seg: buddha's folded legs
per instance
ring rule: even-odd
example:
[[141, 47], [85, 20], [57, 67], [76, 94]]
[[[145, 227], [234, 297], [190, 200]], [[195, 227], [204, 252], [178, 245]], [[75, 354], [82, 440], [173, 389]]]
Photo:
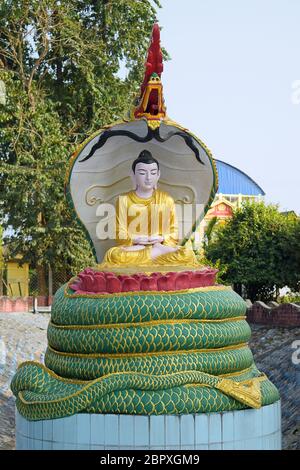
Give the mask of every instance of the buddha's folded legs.
[[121, 247], [114, 247], [108, 250], [106, 253], [102, 263], [97, 267], [102, 268], [115, 267], [138, 266], [152, 266], [153, 264], [162, 266], [164, 265], [173, 266], [197, 266], [199, 264], [193, 250], [180, 246], [178, 247], [162, 246], [163, 250], [160, 248], [152, 246], [145, 246], [145, 248], [134, 251], [130, 251]]
[[124, 247], [120, 248], [125, 251], [131, 251], [129, 252], [135, 251], [139, 251], [145, 249], [145, 246], [143, 245], [131, 245], [133, 246]]
[[108, 250], [106, 253], [102, 263], [101, 263], [100, 267], [106, 265], [104, 266], [111, 265], [121, 267], [125, 267], [129, 265], [140, 266], [151, 265], [152, 261], [151, 256], [151, 246], [147, 246], [142, 249], [134, 250], [129, 251], [128, 249], [124, 249], [124, 247], [114, 247]]
[[156, 265], [185, 266], [201, 266], [197, 259], [193, 250], [180, 245], [179, 247], [175, 248], [175, 251], [169, 252], [156, 257], [155, 262]]

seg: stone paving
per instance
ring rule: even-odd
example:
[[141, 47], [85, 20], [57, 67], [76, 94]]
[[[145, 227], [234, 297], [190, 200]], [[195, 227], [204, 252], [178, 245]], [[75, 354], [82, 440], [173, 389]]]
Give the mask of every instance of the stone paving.
[[14, 449], [15, 443], [15, 437], [14, 428], [15, 424], [14, 409], [14, 399], [9, 387], [10, 383], [19, 363], [28, 360], [34, 360], [43, 361], [43, 357], [47, 343], [46, 331], [50, 316], [49, 314], [15, 313], [0, 313], [0, 449]]
[[[291, 346], [294, 340], [300, 339], [300, 328], [269, 328], [264, 326], [252, 325], [252, 337], [250, 345], [255, 358], [256, 363], [260, 370], [265, 372], [268, 376], [280, 390], [282, 402], [283, 449], [300, 449], [300, 393], [300, 365], [296, 366], [292, 363], [292, 355], [294, 351]], [[28, 360], [37, 360], [43, 362], [44, 353], [47, 343], [46, 332], [50, 314], [14, 313], [0, 313], [0, 449], [14, 449], [15, 444], [14, 429], [14, 399], [10, 390], [9, 385], [19, 363]]]
[[[292, 347], [292, 343], [296, 340], [300, 340], [300, 327], [292, 328], [284, 328], [280, 327], [270, 328], [265, 326], [251, 325], [252, 335], [250, 346], [257, 366], [261, 371], [265, 372], [271, 381], [276, 385], [280, 392], [282, 405], [282, 431], [283, 435], [282, 446], [283, 449], [291, 450], [300, 449], [300, 365], [294, 365], [292, 361], [292, 356], [295, 351]], [[300, 360], [300, 341], [298, 348], [299, 350], [298, 357]]]

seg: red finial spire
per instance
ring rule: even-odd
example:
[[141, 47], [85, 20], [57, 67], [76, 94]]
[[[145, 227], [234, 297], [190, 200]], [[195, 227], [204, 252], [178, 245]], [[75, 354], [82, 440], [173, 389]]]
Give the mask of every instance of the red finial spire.
[[153, 24], [151, 43], [148, 50], [148, 54], [147, 59], [145, 63], [145, 71], [144, 80], [141, 86], [141, 95], [142, 95], [149, 80], [152, 74], [152, 73], [156, 73], [160, 77], [163, 70], [163, 59], [162, 52], [160, 46], [160, 31], [158, 23]]
[[158, 25], [156, 22], [153, 27], [150, 48], [149, 46], [147, 59], [145, 65], [145, 73], [143, 82], [141, 86], [141, 91], [138, 104], [135, 108], [133, 113], [135, 118], [140, 118], [145, 117], [147, 120], [150, 127], [155, 128], [159, 126], [161, 121], [166, 115], [166, 109], [164, 103], [162, 87], [160, 77], [163, 70], [163, 58], [160, 46], [160, 30]]

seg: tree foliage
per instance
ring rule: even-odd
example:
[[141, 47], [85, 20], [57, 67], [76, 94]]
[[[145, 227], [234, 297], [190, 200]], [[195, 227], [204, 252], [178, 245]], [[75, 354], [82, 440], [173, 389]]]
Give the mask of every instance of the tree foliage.
[[253, 300], [259, 299], [268, 300], [277, 294], [279, 288], [286, 286], [298, 290], [300, 282], [300, 219], [292, 214], [281, 214], [276, 206], [266, 205], [262, 202], [258, 203], [247, 203], [240, 208], [235, 210], [233, 217], [224, 225], [218, 226], [205, 249], [205, 253], [208, 259], [214, 262], [218, 261], [227, 268], [223, 276], [226, 281], [233, 284], [238, 291]]
[[[91, 262], [91, 251], [79, 227], [73, 220], [65, 201], [63, 192], [64, 176], [68, 159], [78, 144], [102, 126], [118, 119], [128, 110], [141, 82], [144, 69], [143, 65], [151, 31], [159, 1], [119, 0], [63, 0], [2, 0], [0, 7], [0, 79], [4, 82], [7, 94], [5, 104], [0, 104], [0, 211], [3, 227], [12, 229], [7, 241], [12, 254], [20, 252], [24, 255], [23, 260], [40, 267], [50, 263], [57, 268], [68, 266], [74, 271]], [[120, 78], [119, 70], [126, 67], [127, 75], [125, 79]]]

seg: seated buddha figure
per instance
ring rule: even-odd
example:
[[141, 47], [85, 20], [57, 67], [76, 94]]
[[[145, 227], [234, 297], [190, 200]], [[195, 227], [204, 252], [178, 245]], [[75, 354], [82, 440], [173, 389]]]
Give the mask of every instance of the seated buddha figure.
[[174, 200], [169, 194], [156, 188], [160, 175], [159, 163], [148, 150], [143, 150], [132, 164], [132, 172], [131, 176], [136, 186], [136, 189], [119, 196], [116, 205], [116, 236], [117, 246], [110, 248], [105, 254], [103, 262], [97, 267], [102, 270], [117, 268], [151, 266], [151, 270], [155, 266], [165, 266], [166, 269], [175, 267], [179, 270], [186, 268], [199, 268], [199, 263], [192, 249], [187, 247], [178, 245], [178, 226]]

